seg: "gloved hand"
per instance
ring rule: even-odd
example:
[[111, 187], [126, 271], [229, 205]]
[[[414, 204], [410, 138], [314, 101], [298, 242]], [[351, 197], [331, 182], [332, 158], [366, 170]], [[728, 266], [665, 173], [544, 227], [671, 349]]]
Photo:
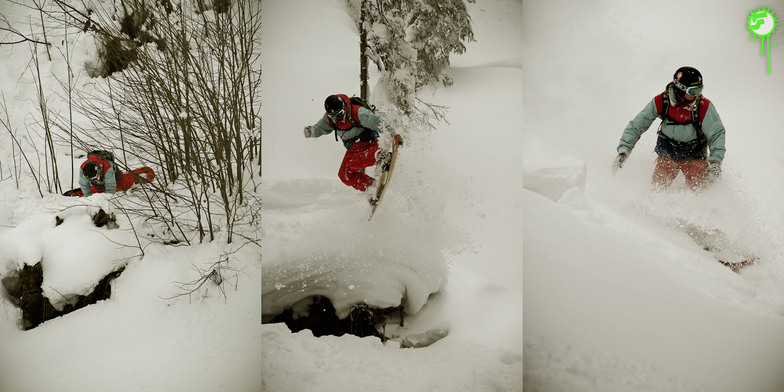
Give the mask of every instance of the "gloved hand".
[[612, 168], [612, 172], [615, 173], [622, 167], [625, 161], [628, 157], [628, 152], [619, 152], [613, 164]]
[[304, 129], [304, 136], [307, 138], [311, 138], [313, 134], [313, 130], [312, 126], [306, 126]]
[[719, 177], [721, 173], [721, 163], [717, 162], [709, 161], [706, 169], [704, 175], [704, 180], [706, 184], [710, 184], [716, 181]]

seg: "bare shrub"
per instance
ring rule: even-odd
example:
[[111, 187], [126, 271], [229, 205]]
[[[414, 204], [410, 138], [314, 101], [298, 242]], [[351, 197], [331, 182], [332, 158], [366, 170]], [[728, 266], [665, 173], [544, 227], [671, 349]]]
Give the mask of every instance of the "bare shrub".
[[106, 43], [116, 39], [121, 49], [130, 40], [136, 44], [133, 60], [120, 72], [114, 73], [92, 93], [81, 92], [74, 102], [75, 109], [91, 121], [78, 127], [76, 143], [86, 150], [96, 146], [114, 149], [119, 161], [128, 169], [128, 161], [156, 168], [156, 181], [142, 188], [142, 198], [148, 206], [134, 209], [166, 223], [176, 232], [192, 229], [198, 232], [199, 240], [214, 240], [217, 230], [225, 230], [226, 240], [232, 242], [237, 223], [255, 221], [257, 217], [243, 215], [259, 213], [257, 197], [247, 191], [255, 178], [256, 154], [260, 154], [259, 92], [261, 72], [258, 60], [260, 53], [260, 3], [255, 0], [236, 0], [223, 12], [198, 12], [186, 9], [171, 10], [164, 2], [134, 1], [135, 10], [126, 9], [125, 14], [144, 15], [144, 35], [157, 38], [145, 43], [129, 38], [120, 23], [112, 23], [112, 16], [105, 10], [95, 10], [88, 16], [59, 0], [58, 4], [79, 25], [85, 25], [89, 17], [92, 28]]

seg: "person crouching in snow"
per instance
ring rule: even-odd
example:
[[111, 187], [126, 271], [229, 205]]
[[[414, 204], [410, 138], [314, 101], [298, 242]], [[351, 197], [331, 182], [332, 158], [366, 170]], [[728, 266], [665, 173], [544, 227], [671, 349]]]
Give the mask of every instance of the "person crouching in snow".
[[85, 198], [95, 193], [104, 193], [113, 194], [116, 192], [117, 182], [120, 172], [110, 160], [104, 159], [94, 155], [90, 155], [86, 161], [82, 163], [80, 169], [79, 184]]
[[304, 127], [304, 134], [306, 138], [314, 138], [322, 136], [334, 131], [336, 140], [339, 136], [347, 150], [337, 174], [343, 183], [360, 191], [372, 193], [376, 186], [374, 178], [364, 173], [364, 168], [379, 165], [385, 171], [391, 157], [391, 153], [379, 148], [378, 138], [381, 132], [388, 132], [394, 136], [394, 130], [377, 115], [370, 110], [360, 105], [354, 104], [348, 96], [343, 94], [329, 95], [325, 101], [325, 113], [315, 125]]
[[716, 180], [720, 174], [725, 151], [725, 129], [714, 105], [701, 94], [703, 87], [703, 80], [699, 71], [692, 67], [681, 67], [675, 73], [672, 81], [666, 87], [663, 93], [656, 96], [648, 104], [625, 128], [617, 148], [618, 154], [613, 165], [613, 173], [621, 168], [642, 134], [646, 131], [657, 117], [661, 119], [655, 151], [658, 155], [651, 183], [658, 189], [667, 189], [681, 171], [684, 175], [688, 186], [693, 190], [699, 190]]

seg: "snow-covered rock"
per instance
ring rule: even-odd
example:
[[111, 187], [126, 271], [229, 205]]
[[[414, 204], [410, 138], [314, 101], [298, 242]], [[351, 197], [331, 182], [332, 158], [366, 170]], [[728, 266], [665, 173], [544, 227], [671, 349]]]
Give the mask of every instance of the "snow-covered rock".
[[43, 273], [43, 281], [41, 285], [44, 295], [58, 311], [62, 311], [75, 295], [89, 295], [101, 279], [108, 274], [125, 266], [131, 259], [141, 254], [126, 223], [124, 230], [111, 230], [107, 227], [95, 227], [92, 216], [102, 210], [97, 207], [82, 206], [67, 209], [58, 214], [42, 214], [22, 223], [18, 226], [3, 233], [0, 237], [0, 265], [4, 266], [4, 271], [19, 270], [24, 264], [34, 266], [40, 262]]
[[587, 165], [581, 160], [572, 156], [565, 156], [560, 158], [539, 166], [528, 166], [524, 169], [523, 176], [523, 184], [525, 188], [538, 193], [552, 200], [557, 201], [566, 191], [576, 187], [584, 192], [586, 182], [587, 172]]
[[263, 189], [266, 196], [265, 231], [265, 243], [262, 308], [263, 314], [271, 317], [305, 298], [318, 295], [328, 297], [342, 319], [348, 314], [352, 305], [364, 303], [377, 308], [397, 307], [402, 304], [408, 313], [415, 313], [425, 304], [430, 294], [438, 291], [446, 281], [447, 265], [440, 248], [433, 246], [445, 241], [437, 226], [426, 224], [410, 225], [405, 231], [394, 229], [405, 226], [406, 216], [390, 214], [367, 221], [368, 206], [361, 194], [356, 194], [336, 179], [291, 179], [265, 182]]

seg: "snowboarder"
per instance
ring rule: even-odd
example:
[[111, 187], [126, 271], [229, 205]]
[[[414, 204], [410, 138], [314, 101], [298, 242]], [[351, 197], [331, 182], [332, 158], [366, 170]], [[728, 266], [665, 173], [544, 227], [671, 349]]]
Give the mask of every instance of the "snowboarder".
[[80, 170], [79, 185], [84, 197], [90, 196], [94, 193], [104, 193], [113, 194], [118, 190], [125, 191], [129, 189], [137, 182], [136, 177], [140, 177], [141, 171], [148, 175], [148, 182], [151, 181], [152, 174], [152, 170], [146, 167], [135, 170], [133, 173], [122, 173], [114, 161], [114, 155], [110, 152], [102, 150], [95, 150], [89, 153], [87, 160], [81, 164]]
[[122, 172], [114, 161], [114, 156], [111, 152], [103, 150], [93, 150], [88, 154], [88, 158], [80, 165], [79, 182], [79, 188], [72, 189], [63, 193], [64, 196], [75, 197], [88, 197], [95, 193], [106, 193], [113, 194], [117, 191], [128, 191], [135, 183], [144, 184], [152, 182], [155, 177], [152, 169], [145, 166], [138, 168], [127, 173]]
[[689, 187], [694, 190], [702, 189], [717, 179], [721, 172], [721, 165], [725, 152], [725, 129], [714, 105], [701, 94], [703, 87], [703, 79], [700, 72], [692, 67], [685, 66], [678, 69], [673, 76], [673, 81], [668, 84], [663, 92], [655, 97], [625, 128], [617, 148], [618, 154], [613, 165], [613, 172], [621, 168], [639, 139], [657, 117], [661, 118], [655, 151], [658, 155], [651, 183], [658, 189], [668, 188], [681, 171]]
[[82, 163], [80, 169], [79, 184], [83, 194], [86, 198], [94, 193], [104, 193], [114, 194], [117, 186], [117, 181], [121, 174], [112, 160], [91, 154], [86, 161]]
[[358, 103], [354, 102], [346, 94], [329, 95], [325, 101], [325, 113], [315, 125], [304, 127], [304, 134], [306, 138], [314, 138], [322, 136], [334, 131], [336, 140], [339, 136], [347, 150], [337, 174], [343, 183], [356, 189], [374, 195], [374, 189], [377, 185], [374, 178], [364, 173], [364, 168], [377, 165], [385, 169], [391, 158], [391, 152], [379, 148], [378, 138], [381, 132], [387, 132], [394, 136], [395, 131], [370, 109]]

